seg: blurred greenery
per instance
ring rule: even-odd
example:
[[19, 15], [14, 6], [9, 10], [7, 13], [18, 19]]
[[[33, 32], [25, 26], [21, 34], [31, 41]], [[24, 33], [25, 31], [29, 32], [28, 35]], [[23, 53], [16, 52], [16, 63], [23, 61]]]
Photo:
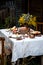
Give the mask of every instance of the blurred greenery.
[[[4, 28], [4, 20], [1, 20], [1, 17], [0, 19], [0, 29]], [[3, 22], [2, 23], [2, 21], [3, 21]]]
[[32, 57], [28, 57], [23, 60], [22, 59], [22, 64], [20, 60], [20, 65], [41, 65], [40, 59], [40, 55], [38, 58], [38, 56], [34, 58], [33, 57], [30, 61], [28, 60]]
[[15, 25], [15, 18], [13, 17], [7, 16], [9, 17], [5, 18], [5, 23], [4, 27], [7, 28], [11, 27]]
[[15, 22], [12, 23], [13, 20], [14, 22], [14, 18], [10, 18], [9, 16], [4, 19], [1, 19], [0, 17], [0, 29], [4, 28], [8, 28], [11, 27], [14, 23]]

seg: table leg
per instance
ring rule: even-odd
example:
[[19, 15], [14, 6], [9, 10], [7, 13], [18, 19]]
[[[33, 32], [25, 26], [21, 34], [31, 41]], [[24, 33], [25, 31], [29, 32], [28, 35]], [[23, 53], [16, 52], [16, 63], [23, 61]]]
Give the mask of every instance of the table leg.
[[12, 62], [11, 65], [15, 65], [16, 63], [17, 62]]
[[19, 65], [20, 59], [18, 59], [16, 65]]
[[41, 65], [43, 65], [43, 56], [41, 56]]

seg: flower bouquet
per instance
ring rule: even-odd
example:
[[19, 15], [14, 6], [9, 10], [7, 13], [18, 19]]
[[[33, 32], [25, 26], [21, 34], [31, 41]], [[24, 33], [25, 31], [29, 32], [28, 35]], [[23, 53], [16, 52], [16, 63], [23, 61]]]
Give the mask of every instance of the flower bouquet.
[[21, 15], [18, 21], [19, 25], [21, 26], [26, 24], [29, 25], [27, 26], [32, 25], [36, 27], [36, 16], [35, 16], [28, 14], [22, 14], [22, 17]]

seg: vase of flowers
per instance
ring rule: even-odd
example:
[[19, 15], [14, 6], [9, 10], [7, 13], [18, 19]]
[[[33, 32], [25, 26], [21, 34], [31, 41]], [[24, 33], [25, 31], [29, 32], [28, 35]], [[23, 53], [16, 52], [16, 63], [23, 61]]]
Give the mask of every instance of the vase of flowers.
[[19, 25], [21, 26], [25, 25], [29, 26], [33, 25], [32, 26], [36, 27], [37, 23], [36, 25], [36, 16], [35, 16], [28, 14], [22, 14], [22, 17], [21, 15], [18, 21]]

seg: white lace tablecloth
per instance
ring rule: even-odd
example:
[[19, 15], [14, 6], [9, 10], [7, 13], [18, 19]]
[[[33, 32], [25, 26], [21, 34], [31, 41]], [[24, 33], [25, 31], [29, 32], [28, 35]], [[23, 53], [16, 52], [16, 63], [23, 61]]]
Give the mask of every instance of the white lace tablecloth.
[[8, 32], [6, 32], [6, 29], [1, 29], [0, 31], [0, 35], [5, 37], [6, 41], [12, 43], [12, 62], [14, 62], [20, 58], [28, 57], [29, 56], [36, 56], [43, 55], [43, 35], [40, 37], [36, 37], [32, 39], [30, 38], [26, 38], [22, 40], [18, 40], [11, 38], [9, 38], [10, 35], [14, 35], [12, 33]]

